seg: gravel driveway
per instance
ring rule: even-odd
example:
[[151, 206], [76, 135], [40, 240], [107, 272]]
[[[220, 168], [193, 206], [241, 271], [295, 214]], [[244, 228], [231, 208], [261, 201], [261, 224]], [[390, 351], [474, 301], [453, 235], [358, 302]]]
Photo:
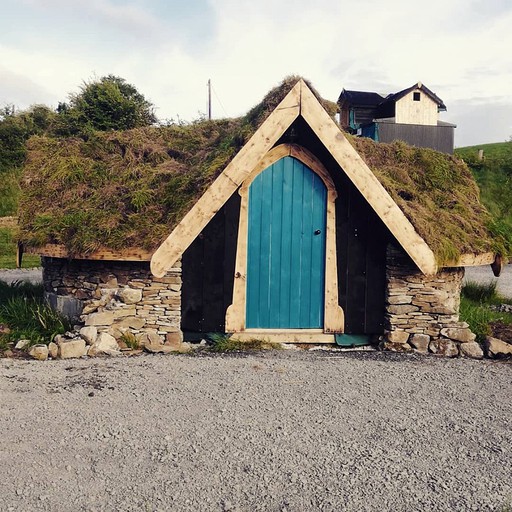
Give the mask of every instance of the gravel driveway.
[[512, 505], [512, 365], [507, 363], [361, 352], [276, 351], [251, 355], [142, 356], [131, 358], [40, 362], [1, 359], [0, 394], [0, 511], [163, 511], [241, 510], [290, 511], [422, 511], [509, 510]]

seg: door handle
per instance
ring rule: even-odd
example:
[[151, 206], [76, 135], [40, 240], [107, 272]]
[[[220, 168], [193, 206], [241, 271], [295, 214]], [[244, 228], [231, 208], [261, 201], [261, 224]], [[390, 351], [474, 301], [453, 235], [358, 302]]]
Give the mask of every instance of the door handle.
[[321, 230], [319, 229], [318, 229], [314, 231], [314, 235], [318, 235], [321, 234]]

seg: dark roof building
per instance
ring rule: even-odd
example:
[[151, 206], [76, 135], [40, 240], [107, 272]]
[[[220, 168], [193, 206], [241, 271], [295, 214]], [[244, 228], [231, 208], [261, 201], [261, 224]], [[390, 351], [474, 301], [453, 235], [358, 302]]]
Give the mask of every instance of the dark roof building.
[[343, 90], [338, 100], [341, 126], [350, 133], [371, 138], [380, 142], [391, 142], [395, 140], [401, 140], [418, 147], [429, 147], [447, 153], [453, 153], [455, 125], [439, 121], [438, 116], [439, 112], [447, 110], [443, 101], [432, 91], [420, 82], [399, 92], [390, 94], [384, 97], [374, 92], [353, 91]]

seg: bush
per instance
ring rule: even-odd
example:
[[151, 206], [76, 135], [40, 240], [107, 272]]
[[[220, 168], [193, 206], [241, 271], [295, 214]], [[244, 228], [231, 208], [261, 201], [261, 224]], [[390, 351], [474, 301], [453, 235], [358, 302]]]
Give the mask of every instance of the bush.
[[28, 347], [39, 343], [49, 344], [57, 334], [63, 334], [72, 327], [67, 320], [44, 301], [41, 286], [17, 282], [10, 285], [0, 281], [0, 323], [5, 324], [11, 331], [0, 335], [0, 348], [5, 350], [7, 343], [21, 339], [29, 339]]

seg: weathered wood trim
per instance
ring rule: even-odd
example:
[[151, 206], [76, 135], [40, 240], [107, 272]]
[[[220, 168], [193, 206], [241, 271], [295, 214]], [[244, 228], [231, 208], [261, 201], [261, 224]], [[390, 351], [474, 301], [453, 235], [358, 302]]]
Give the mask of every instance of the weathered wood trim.
[[495, 261], [496, 255], [490, 252], [489, 253], [479, 254], [462, 254], [458, 260], [449, 262], [442, 266], [448, 268], [453, 267], [481, 266], [484, 265], [491, 264]]
[[338, 281], [336, 247], [335, 201], [337, 197], [337, 192], [333, 181], [327, 170], [319, 160], [306, 149], [296, 145], [286, 144], [281, 144], [268, 152], [257, 164], [244, 181], [239, 190], [242, 199], [241, 203], [233, 296], [233, 302], [228, 308], [226, 314], [226, 332], [237, 332], [244, 331], [246, 320], [246, 292], [248, 225], [248, 204], [249, 188], [254, 179], [263, 171], [271, 165], [286, 156], [291, 156], [302, 162], [321, 178], [327, 189], [326, 250], [324, 296], [324, 333], [344, 332], [344, 313], [338, 302]]
[[275, 330], [277, 331], [249, 329], [245, 331], [233, 333], [230, 338], [236, 341], [246, 341], [259, 340], [270, 343], [293, 343], [316, 344], [335, 344], [335, 335], [323, 333], [321, 330]]
[[335, 123], [324, 110], [303, 80], [301, 80], [301, 115], [313, 130], [352, 182], [392, 233], [403, 248], [424, 274], [436, 274], [437, 266], [434, 254], [425, 241], [421, 238], [412, 225], [357, 152], [351, 145]]
[[152, 252], [141, 249], [134, 248], [117, 251], [113, 251], [108, 249], [102, 249], [86, 254], [75, 254], [71, 255], [64, 245], [48, 244], [41, 247], [25, 247], [24, 252], [47, 257], [66, 258], [80, 260], [99, 260], [122, 261], [151, 261]]
[[162, 277], [200, 233], [211, 219], [236, 190], [261, 158], [272, 148], [279, 138], [299, 115], [300, 109], [300, 83], [298, 82], [238, 153], [219, 176], [155, 252], [151, 260], [151, 271], [157, 277]]
[[239, 191], [241, 199], [238, 234], [235, 267], [232, 304], [227, 308], [225, 322], [225, 326], [226, 332], [232, 332], [243, 331], [245, 327], [246, 307], [246, 278], [247, 256], [248, 232], [248, 187], [241, 187]]

